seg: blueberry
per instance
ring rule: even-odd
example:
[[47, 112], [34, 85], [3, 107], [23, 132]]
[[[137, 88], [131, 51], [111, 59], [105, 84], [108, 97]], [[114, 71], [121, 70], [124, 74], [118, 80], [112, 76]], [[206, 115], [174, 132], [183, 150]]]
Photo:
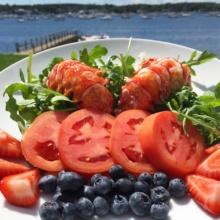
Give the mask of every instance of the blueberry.
[[117, 180], [117, 179], [125, 177], [125, 173], [124, 168], [120, 165], [116, 165], [112, 166], [109, 170], [109, 174], [110, 176], [113, 180]]
[[152, 183], [152, 175], [146, 172], [143, 173], [141, 173], [138, 177], [138, 181], [142, 181], [147, 182], [150, 187]]
[[40, 218], [43, 220], [59, 220], [60, 218], [60, 207], [56, 202], [52, 201], [47, 201], [45, 202], [40, 206], [39, 211]]
[[44, 192], [46, 193], [50, 193], [55, 192], [57, 185], [57, 178], [53, 175], [46, 175], [44, 176], [39, 180], [38, 185], [39, 189]]
[[150, 190], [150, 188], [147, 182], [141, 181], [136, 181], [134, 185], [134, 192], [142, 192], [148, 194]]
[[136, 176], [130, 173], [126, 173], [126, 174], [125, 178], [129, 179], [132, 183], [135, 183], [137, 180], [137, 178], [135, 177]]
[[62, 171], [58, 174], [58, 178], [57, 183], [61, 190], [70, 190], [74, 191], [79, 190], [82, 186], [86, 184], [86, 182], [85, 178], [78, 174], [74, 172], [68, 171], [64, 172]]
[[118, 194], [129, 196], [133, 191], [134, 183], [130, 181], [132, 180], [125, 178], [121, 178], [117, 180], [116, 183], [116, 190]]
[[63, 203], [65, 203], [69, 202], [74, 203], [76, 199], [74, 199], [74, 195], [73, 197], [72, 192], [68, 191], [57, 191], [53, 196], [53, 201], [60, 205], [61, 207]]
[[182, 179], [176, 178], [174, 179], [173, 179], [169, 182], [169, 186], [168, 188], [171, 196], [177, 198], [182, 198], [186, 196], [188, 192], [188, 189], [186, 184]]
[[162, 202], [158, 202], [153, 204], [152, 205], [150, 209], [150, 213], [151, 217], [152, 217], [157, 220], [161, 220], [166, 219], [166, 216], [167, 218], [169, 212], [169, 208], [167, 204]]
[[169, 183], [169, 179], [167, 175], [165, 173], [161, 172], [155, 172], [152, 178], [153, 185], [156, 186], [162, 186], [166, 188], [167, 188]]
[[102, 174], [98, 173], [93, 175], [92, 176], [90, 180], [90, 185], [93, 186], [95, 181], [97, 181], [95, 180], [102, 176]]
[[93, 203], [95, 208], [95, 212], [97, 216], [106, 216], [104, 215], [108, 214], [109, 210], [109, 205], [106, 199], [102, 197], [98, 196], [94, 199]]
[[130, 196], [129, 201], [129, 206], [133, 213], [138, 216], [144, 216], [148, 214], [149, 214], [151, 205], [151, 201], [148, 195], [142, 192], [135, 192]]
[[110, 202], [109, 207], [111, 212], [116, 215], [122, 215], [128, 212], [129, 210], [129, 206], [128, 201], [125, 196], [116, 194], [116, 195], [113, 196]]
[[89, 199], [82, 197], [81, 197], [76, 204], [76, 208], [78, 216], [82, 218], [86, 219], [93, 216], [95, 213], [95, 209], [93, 204]]
[[156, 186], [150, 189], [150, 198], [152, 202], [152, 203], [161, 202], [169, 203], [170, 198], [170, 194], [169, 191], [162, 186]]
[[80, 197], [84, 197], [89, 199], [89, 200], [93, 202], [93, 200], [94, 200], [96, 196], [96, 192], [94, 187], [88, 185], [84, 185], [81, 191], [79, 191], [78, 195], [80, 195]]
[[76, 207], [73, 203], [69, 203], [69, 202], [67, 203], [63, 203], [62, 208], [62, 212], [61, 214], [62, 220], [74, 220], [76, 215]]
[[97, 195], [105, 195], [111, 192], [112, 188], [112, 183], [111, 179], [105, 176], [100, 176], [102, 177], [97, 178], [95, 181], [93, 186]]

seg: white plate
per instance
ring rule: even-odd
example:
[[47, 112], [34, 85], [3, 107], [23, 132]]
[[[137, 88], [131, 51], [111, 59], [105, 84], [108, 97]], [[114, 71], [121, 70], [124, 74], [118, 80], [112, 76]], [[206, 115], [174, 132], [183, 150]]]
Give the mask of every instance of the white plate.
[[[93, 48], [95, 45], [100, 44], [108, 48], [108, 56], [121, 53], [125, 54], [128, 46], [129, 39], [109, 39], [107, 40], [74, 43], [50, 49], [34, 55], [33, 59], [32, 72], [37, 75], [43, 70], [54, 57], [59, 56], [65, 58], [71, 58], [71, 51], [79, 51], [87, 44], [89, 49]], [[190, 58], [191, 54], [194, 50], [186, 47], [165, 42], [137, 39], [132, 39], [132, 42], [130, 50], [130, 54], [138, 60], [138, 57], [141, 52], [146, 52], [146, 57], [153, 57], [162, 58], [170, 56], [178, 59], [181, 61], [186, 61]], [[8, 97], [3, 97], [2, 95], [7, 85], [20, 81], [19, 74], [19, 69], [22, 69], [24, 73], [26, 73], [27, 63], [27, 58], [9, 67], [0, 73], [0, 118], [0, 128], [8, 132], [17, 138], [21, 137], [16, 123], [9, 118], [9, 113], [5, 111], [5, 102]], [[196, 220], [194, 219], [203, 220], [210, 220], [215, 218], [204, 211], [190, 198], [176, 201], [171, 200], [170, 209], [168, 220]], [[195, 67], [197, 75], [192, 77], [194, 82], [193, 87], [197, 93], [201, 94], [205, 90], [214, 86], [220, 81], [220, 61], [217, 59], [213, 59], [212, 61]], [[38, 211], [39, 205], [45, 200], [41, 198], [38, 204], [31, 208], [21, 208], [13, 206], [6, 202], [2, 195], [0, 193], [0, 213], [1, 219], [14, 219], [15, 215], [17, 220], [33, 220], [40, 219], [38, 215]], [[100, 219], [107, 220], [114, 219], [127, 220], [152, 219], [147, 217], [139, 218], [131, 214], [118, 217], [110, 215]]]

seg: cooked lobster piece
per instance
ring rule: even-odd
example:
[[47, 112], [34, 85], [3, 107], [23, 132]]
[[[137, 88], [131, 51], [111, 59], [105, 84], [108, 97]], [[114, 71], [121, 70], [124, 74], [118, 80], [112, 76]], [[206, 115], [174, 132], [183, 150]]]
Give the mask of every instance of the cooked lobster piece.
[[51, 71], [48, 76], [47, 83], [48, 88], [61, 93], [68, 97], [75, 102], [78, 103], [79, 108], [94, 108], [103, 111], [107, 113], [113, 113], [113, 97], [112, 95], [105, 86], [108, 82], [108, 80], [102, 77], [102, 71], [98, 69], [89, 66], [79, 61], [68, 59], [70, 60], [65, 60], [55, 65]]

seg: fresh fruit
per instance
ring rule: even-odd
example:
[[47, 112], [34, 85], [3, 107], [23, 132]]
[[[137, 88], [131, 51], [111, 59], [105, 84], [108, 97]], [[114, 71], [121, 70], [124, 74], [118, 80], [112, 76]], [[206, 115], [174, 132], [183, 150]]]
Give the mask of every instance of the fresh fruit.
[[219, 148], [211, 154], [200, 164], [199, 165], [196, 170], [196, 173], [200, 175], [206, 176], [215, 179], [220, 179], [220, 148]]
[[78, 216], [82, 217], [80, 218], [86, 219], [93, 216], [95, 213], [95, 208], [92, 202], [88, 199], [84, 197], [82, 197], [77, 201], [76, 208]]
[[199, 175], [193, 174], [195, 175], [189, 175], [186, 177], [186, 181], [189, 191], [190, 192], [192, 197], [207, 211], [214, 215], [220, 215], [220, 181], [212, 179], [213, 178], [206, 177]]
[[104, 197], [98, 196], [94, 199], [94, 201], [93, 202], [95, 210], [96, 215], [99, 216], [106, 216], [104, 215], [108, 214], [109, 210], [109, 205], [107, 201]]
[[60, 160], [58, 149], [58, 133], [60, 126], [61, 122], [69, 115], [67, 112], [52, 111], [48, 111], [43, 113], [34, 120], [32, 124], [28, 127], [23, 136], [21, 141], [21, 145], [22, 151], [26, 160], [34, 166], [44, 170], [49, 171], [55, 172], [56, 171], [60, 171], [64, 169], [63, 165]]
[[149, 214], [151, 205], [151, 201], [148, 195], [142, 192], [133, 192], [129, 198], [129, 206], [131, 210], [135, 215], [140, 216], [144, 216], [148, 214]]
[[154, 186], [162, 186], [166, 188], [168, 187], [169, 181], [169, 177], [163, 172], [155, 172], [152, 177], [152, 182]]
[[169, 212], [169, 208], [167, 204], [163, 202], [159, 202], [152, 204], [152, 205], [150, 209], [150, 214], [153, 219], [158, 220], [162, 220], [167, 218]]
[[150, 198], [152, 202], [153, 203], [160, 202], [164, 202], [168, 204], [170, 200], [170, 194], [168, 190], [162, 186], [156, 186], [150, 189]]
[[20, 142], [19, 140], [18, 140], [14, 137], [5, 131], [1, 129], [0, 130], [0, 155], [1, 157], [18, 158], [22, 158], [23, 156], [21, 149]]
[[170, 193], [171, 197], [177, 198], [181, 198], [185, 197], [188, 193], [188, 189], [186, 184], [184, 180], [177, 178], [173, 178], [175, 179], [170, 180], [168, 188]]
[[52, 201], [47, 201], [45, 202], [40, 206], [39, 213], [41, 220], [55, 219], [59, 219], [60, 217], [60, 207], [56, 202]]
[[126, 214], [129, 210], [129, 204], [127, 198], [124, 196], [119, 194], [115, 194], [111, 199], [109, 206], [110, 207], [110, 211], [114, 214], [120, 216]]
[[97, 110], [91, 109], [81, 109], [71, 114], [62, 122], [59, 133], [58, 142], [58, 146], [60, 157], [65, 166], [69, 169], [75, 172], [92, 175], [98, 172], [103, 173], [108, 171], [110, 167], [114, 165], [114, 161], [109, 151], [109, 142], [111, 131], [111, 129], [115, 119], [112, 115]]
[[49, 174], [47, 175], [46, 175], [42, 177], [41, 178], [38, 183], [38, 186], [41, 191], [46, 193], [50, 193], [55, 192], [55, 191], [57, 187], [57, 177], [53, 175]]
[[205, 149], [204, 151], [206, 155], [210, 155], [211, 154], [215, 151], [219, 149], [220, 149], [220, 143], [219, 143], [217, 144], [216, 144]]
[[18, 174], [11, 175], [3, 178], [1, 181], [0, 185], [0, 189], [3, 195], [7, 201], [14, 205], [18, 206], [22, 206], [24, 207], [32, 205], [37, 202], [39, 197], [39, 193], [38, 182], [40, 178], [40, 174], [39, 169], [35, 168], [34, 169]]
[[[51, 193], [52, 201], [43, 204], [39, 211], [40, 216], [46, 215], [55, 208], [54, 212], [56, 213], [57, 204], [60, 208], [60, 216], [70, 215], [68, 214], [73, 209], [73, 217], [88, 218], [88, 217], [97, 218], [92, 215], [100, 216], [104, 216], [110, 213], [117, 215], [123, 215], [129, 212], [129, 210], [136, 216], [150, 216], [150, 208], [155, 204], [160, 203], [167, 208], [168, 206], [164, 205], [164, 203], [168, 204], [170, 200], [171, 196], [168, 189], [166, 189], [162, 186], [154, 186], [152, 183], [152, 176], [147, 173], [141, 173], [137, 179], [134, 175], [124, 171], [124, 168], [118, 165], [114, 165], [109, 169], [108, 174], [112, 174], [107, 176], [103, 174], [97, 173], [93, 175], [85, 182], [84, 176], [79, 174], [78, 175], [77, 179], [75, 175], [69, 173], [73, 171], [59, 171], [57, 179], [57, 187], [56, 191]], [[160, 216], [164, 216], [168, 213], [169, 209], [163, 209], [162, 207]], [[49, 188], [50, 183], [45, 181]], [[76, 186], [77, 182], [80, 185]], [[75, 218], [69, 218], [72, 220]], [[155, 210], [157, 210], [156, 206]]]
[[155, 167], [159, 170], [164, 172], [168, 174], [170, 178], [177, 177], [182, 177], [187, 174], [192, 173], [203, 159], [204, 157], [204, 153], [205, 143], [203, 138], [199, 132], [196, 128], [192, 123], [188, 121], [186, 125], [187, 134], [184, 132], [182, 123], [177, 120], [177, 114], [170, 111], [163, 111], [147, 116], [141, 125], [139, 133], [140, 141], [141, 146], [145, 155], [149, 160], [152, 164]]
[[28, 168], [28, 167], [21, 164], [16, 163], [8, 161], [9, 160], [5, 160], [0, 158], [0, 180], [4, 177], [8, 176], [9, 175], [21, 173], [25, 171], [27, 171], [31, 168]]
[[74, 172], [70, 171], [61, 171], [58, 176], [57, 180], [57, 184], [60, 189], [60, 190], [65, 191], [71, 190], [72, 191], [76, 191], [78, 190], [86, 184], [86, 179], [82, 176]]

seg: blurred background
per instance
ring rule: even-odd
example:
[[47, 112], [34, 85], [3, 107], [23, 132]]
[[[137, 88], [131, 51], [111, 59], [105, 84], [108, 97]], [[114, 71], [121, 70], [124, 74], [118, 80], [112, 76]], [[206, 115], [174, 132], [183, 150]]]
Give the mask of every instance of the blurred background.
[[57, 0], [1, 0], [0, 7], [0, 28], [1, 32], [0, 39], [0, 71], [15, 62], [27, 56], [31, 52], [35, 53], [58, 45], [85, 40], [90, 40], [112, 38], [135, 38], [157, 40], [178, 44], [193, 48], [200, 51], [206, 50], [216, 54], [220, 58], [220, 1], [201, 1], [193, 0], [189, 1], [144, 0], [83, 0], [79, 1]]

